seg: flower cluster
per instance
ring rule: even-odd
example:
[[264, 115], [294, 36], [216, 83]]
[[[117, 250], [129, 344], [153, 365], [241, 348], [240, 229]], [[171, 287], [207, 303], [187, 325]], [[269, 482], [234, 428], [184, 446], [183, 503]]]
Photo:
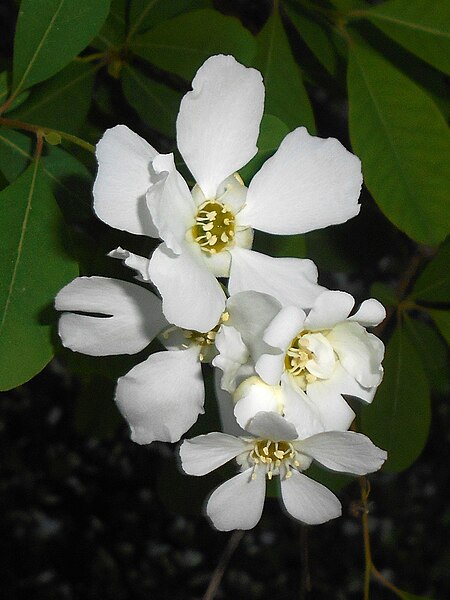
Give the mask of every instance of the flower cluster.
[[161, 154], [122, 124], [107, 131], [97, 146], [98, 172], [94, 187], [94, 210], [100, 219], [118, 229], [163, 240], [148, 259], [118, 247], [109, 254], [134, 271], [138, 284], [101, 277], [78, 277], [56, 296], [56, 308], [62, 312], [58, 331], [65, 347], [94, 356], [138, 353], [157, 336], [167, 350], [154, 353], [119, 379], [114, 400], [130, 427], [132, 440], [143, 445], [153, 441], [178, 442], [205, 409], [201, 363], [210, 363], [219, 375], [223, 430], [182, 441], [179, 451], [183, 470], [199, 477], [235, 458], [240, 473], [214, 491], [207, 502], [207, 513], [217, 530], [249, 529], [259, 521], [264, 503], [266, 480], [279, 477], [282, 501], [289, 515], [306, 523], [321, 523], [340, 515], [340, 502], [328, 489], [302, 474], [314, 460], [331, 470], [362, 475], [379, 469], [387, 455], [362, 434], [348, 431], [355, 415], [344, 397], [352, 396], [371, 403], [382, 376], [383, 343], [365, 328], [376, 325], [386, 316], [382, 305], [371, 298], [354, 310], [354, 298], [345, 292], [328, 290], [317, 283], [318, 273], [312, 260], [270, 257], [252, 250], [254, 229], [277, 235], [298, 234], [346, 221], [359, 213], [358, 200], [362, 182], [360, 161], [336, 140], [313, 137], [302, 127], [290, 132], [246, 187], [237, 171], [254, 157], [264, 102], [264, 88], [260, 72], [243, 66], [230, 56], [213, 56], [202, 65], [182, 101], [177, 120], [177, 146], [196, 183], [191, 190], [176, 168], [173, 154]]

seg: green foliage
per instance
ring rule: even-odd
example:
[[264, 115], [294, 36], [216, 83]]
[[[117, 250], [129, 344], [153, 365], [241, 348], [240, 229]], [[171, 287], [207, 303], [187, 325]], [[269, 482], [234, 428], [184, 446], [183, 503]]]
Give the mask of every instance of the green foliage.
[[207, 9], [190, 12], [166, 21], [144, 34], [134, 37], [130, 45], [131, 49], [138, 55], [160, 68], [177, 74], [187, 80], [192, 79], [196, 71], [209, 56], [220, 53], [231, 54], [244, 63], [249, 63], [254, 55], [255, 45], [253, 38], [240, 24], [235, 18], [226, 17], [215, 11]]
[[440, 0], [390, 0], [372, 8], [367, 14], [367, 18], [375, 25], [401, 45], [438, 69], [450, 75], [450, 3]]
[[426, 365], [422, 358], [423, 349], [410, 334], [409, 330], [400, 323], [388, 343], [384, 363], [385, 375], [372, 404], [362, 410], [362, 431], [372, 439], [374, 443], [388, 452], [388, 458], [383, 468], [388, 471], [394, 472], [404, 470], [414, 462], [421, 452], [427, 439], [430, 423], [430, 395], [428, 379], [425, 371]]
[[450, 258], [450, 238], [443, 243], [438, 252], [431, 262], [426, 267], [417, 280], [412, 291], [411, 296], [418, 301], [422, 300], [429, 302], [445, 303], [450, 301], [450, 274], [449, 270]]
[[164, 21], [183, 13], [186, 13], [194, 9], [209, 8], [212, 4], [211, 0], [172, 0], [168, 2], [165, 0], [133, 0], [130, 2], [129, 25], [129, 37], [147, 30]]
[[13, 81], [13, 88], [15, 96], [21, 91], [52, 76], [67, 65], [76, 55], [86, 47], [99, 31], [108, 14], [110, 4], [110, 0], [97, 0], [93, 2], [89, 0], [41, 0], [37, 11], [34, 0], [22, 0], [17, 23], [14, 48]]
[[436, 245], [445, 238], [448, 232], [450, 220], [450, 205], [448, 195], [450, 180], [447, 158], [450, 154], [450, 135], [445, 121], [433, 102], [418, 86], [385, 58], [359, 39], [353, 38], [349, 48], [349, 62], [348, 77], [350, 133], [353, 147], [362, 160], [366, 184], [383, 212], [400, 229], [419, 242]]
[[3, 250], [0, 258], [2, 277], [0, 292], [0, 350], [3, 358], [0, 368], [0, 390], [10, 389], [27, 381], [41, 370], [53, 356], [53, 346], [51, 338], [51, 320], [48, 313], [55, 295], [61, 287], [77, 275], [77, 266], [68, 253], [61, 238], [62, 229], [59, 211], [39, 163], [35, 162], [9, 187], [0, 193], [0, 205], [2, 214], [1, 231]]
[[274, 11], [257, 37], [258, 49], [253, 65], [263, 73], [266, 94], [265, 101], [265, 110], [283, 121], [291, 129], [301, 125], [306, 126], [311, 134], [315, 132], [315, 122], [311, 104], [304, 86], [300, 69], [294, 58], [279, 13]]

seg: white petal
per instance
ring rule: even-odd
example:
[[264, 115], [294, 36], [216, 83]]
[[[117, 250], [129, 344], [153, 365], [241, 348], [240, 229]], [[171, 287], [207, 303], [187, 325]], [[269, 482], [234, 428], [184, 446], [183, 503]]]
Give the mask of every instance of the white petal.
[[264, 503], [266, 486], [264, 477], [258, 477], [252, 480], [252, 469], [248, 469], [218, 487], [209, 498], [206, 509], [207, 514], [216, 529], [223, 531], [230, 531], [236, 529], [248, 530], [256, 526], [261, 517]]
[[215, 338], [215, 344], [219, 353], [212, 361], [213, 366], [220, 368], [223, 372], [221, 387], [231, 393], [236, 389], [236, 380], [239, 374], [241, 367], [247, 363], [249, 356], [248, 350], [242, 340], [240, 333], [233, 327], [227, 325], [221, 327]]
[[177, 171], [174, 162], [173, 154], [166, 155], [158, 155], [153, 162], [153, 167], [156, 173], [161, 176], [160, 180], [148, 190], [146, 197], [147, 205], [154, 223], [158, 230], [159, 235], [170, 249], [177, 254], [181, 253], [187, 230], [195, 224], [196, 208], [188, 187], [182, 176]]
[[250, 183], [245, 206], [241, 216], [254, 228], [271, 233], [280, 234], [297, 234], [344, 222], [358, 214], [361, 206], [357, 203], [360, 193], [362, 180], [360, 160], [345, 149], [339, 141], [333, 138], [323, 139], [309, 135], [305, 128], [301, 127], [288, 134], [284, 139], [276, 153], [268, 159]]
[[220, 371], [216, 369], [214, 375], [215, 393], [223, 432], [230, 435], [244, 437], [248, 435], [238, 424], [234, 412], [234, 402], [231, 394], [221, 388], [221, 378]]
[[384, 354], [384, 345], [381, 340], [372, 334], [369, 334], [362, 326], [355, 322], [347, 322], [336, 325], [327, 336], [334, 349], [338, 356], [342, 366], [351, 375], [364, 387], [370, 387], [377, 386], [381, 381], [382, 375], [381, 364]]
[[[327, 380], [319, 380], [307, 385], [306, 394], [308, 404], [314, 411], [322, 426], [324, 431], [337, 430], [347, 430], [355, 418], [355, 414], [349, 405], [342, 396], [342, 391], [334, 377]], [[289, 414], [286, 418], [290, 418]]]
[[288, 513], [293, 517], [307, 524], [320, 524], [340, 516], [342, 512], [341, 504], [337, 498], [332, 492], [322, 485], [295, 470], [292, 470], [292, 477], [281, 479], [281, 492], [283, 503]]
[[329, 469], [358, 475], [362, 475], [376, 471], [381, 467], [387, 457], [387, 453], [373, 444], [369, 438], [362, 434], [348, 431], [344, 432], [331, 431], [318, 434], [296, 443], [296, 447]]
[[145, 200], [146, 193], [155, 180], [151, 165], [153, 160], [157, 156], [157, 151], [138, 135], [124, 125], [119, 125], [107, 130], [97, 145], [96, 152], [98, 163], [98, 173], [93, 187], [94, 209], [98, 217], [109, 225], [118, 229], [158, 238], [158, 233], [152, 221]]
[[230, 316], [228, 323], [237, 329], [240, 333], [245, 344], [248, 348], [255, 361], [263, 351], [268, 351], [268, 347], [262, 340], [264, 331], [272, 320], [280, 310], [281, 306], [277, 300], [271, 296], [257, 292], [248, 291], [238, 293], [231, 296], [227, 301], [227, 311]]
[[306, 363], [306, 367], [309, 372], [320, 379], [328, 379], [332, 374], [336, 365], [336, 360], [333, 348], [328, 339], [321, 332], [316, 332], [302, 336], [302, 341], [307, 342], [307, 347], [315, 356]]
[[136, 366], [129, 372], [118, 380], [115, 399], [120, 411], [130, 426], [132, 440], [140, 444], [148, 444], [154, 441], [176, 442], [196, 421], [199, 414], [203, 413], [204, 389], [197, 347], [182, 351], [164, 351], [153, 354], [146, 360]]
[[372, 298], [362, 302], [356, 313], [349, 317], [348, 320], [357, 322], [361, 325], [367, 327], [376, 326], [384, 320], [386, 316], [386, 311], [383, 305], [377, 300]]
[[315, 382], [308, 388], [308, 392], [313, 398], [312, 389], [316, 394], [316, 385], [321, 387], [323, 386], [323, 392], [321, 392], [324, 396], [330, 393], [330, 389], [334, 389], [334, 392], [355, 397], [367, 403], [372, 402], [374, 396], [377, 388], [376, 386], [368, 388], [362, 386], [356, 381], [354, 377], [347, 372], [338, 362], [332, 378], [330, 380], [321, 382]]
[[[161, 301], [154, 294], [139, 286], [128, 282], [100, 277], [81, 277], [74, 280], [59, 292], [55, 300], [55, 306], [57, 310], [89, 314], [75, 314], [68, 312], [62, 315], [59, 322], [59, 332], [63, 345], [73, 350], [94, 356], [125, 354], [133, 354], [145, 348], [167, 323], [161, 311]], [[98, 314], [105, 315], [99, 318]]]
[[207, 332], [216, 326], [225, 307], [225, 295], [219, 283], [212, 273], [203, 268], [202, 264], [187, 250], [179, 255], [175, 254], [162, 243], [154, 252], [150, 261], [149, 271], [151, 279], [161, 293], [163, 300], [163, 311], [168, 321], [180, 327], [196, 330], [202, 332]]
[[264, 341], [272, 346], [285, 351], [289, 348], [289, 344], [303, 328], [305, 317], [305, 312], [294, 306], [287, 306], [280, 311], [269, 325], [264, 333]]
[[284, 415], [286, 419], [294, 425], [298, 433], [298, 437], [303, 438], [325, 430], [323, 417], [319, 407], [310, 399], [306, 393], [293, 383], [291, 383], [288, 375], [284, 375], [281, 384], [284, 407]]
[[291, 305], [306, 308], [311, 307], [316, 299], [325, 289], [317, 284], [317, 269], [313, 262], [307, 259], [302, 259], [285, 257], [277, 258], [235, 246], [229, 250], [232, 256], [229, 285], [230, 295], [247, 290], [253, 290], [271, 295], [279, 301], [282, 305], [287, 306]]
[[222, 433], [215, 432], [198, 436], [189, 440], [184, 440], [180, 447], [179, 451], [183, 470], [189, 475], [202, 476], [216, 469], [245, 451], [249, 444], [237, 437]]
[[140, 281], [147, 282], [151, 280], [148, 273], [149, 259], [133, 253], [125, 249], [123, 249], [119, 246], [114, 250], [108, 253], [107, 257], [115, 258], [123, 261], [124, 265], [137, 272], [135, 278]]
[[282, 441], [297, 439], [297, 431], [293, 424], [289, 422], [277, 413], [273, 412], [258, 412], [245, 429], [257, 438], [268, 439], [275, 441]]
[[247, 68], [240, 64], [231, 56], [220, 55], [209, 58], [198, 71], [192, 83], [193, 91], [187, 93], [182, 100], [177, 121], [177, 145], [184, 160], [207, 199], [215, 197], [219, 184], [247, 163], [257, 152], [256, 144], [264, 103], [264, 90], [261, 74], [256, 70]]
[[314, 303], [305, 321], [305, 329], [313, 330], [330, 329], [338, 323], [345, 321], [354, 305], [354, 298], [348, 293], [340, 291], [333, 291], [327, 290], [320, 295]]
[[243, 429], [247, 429], [250, 420], [254, 418], [257, 413], [262, 412], [277, 412], [281, 414], [283, 409], [282, 395], [280, 386], [271, 386], [267, 385], [258, 377], [251, 377], [240, 384], [233, 396], [235, 404], [234, 412], [237, 421]]
[[281, 352], [277, 354], [262, 354], [255, 364], [255, 370], [264, 382], [272, 386], [276, 386], [279, 382], [285, 367], [285, 354]]

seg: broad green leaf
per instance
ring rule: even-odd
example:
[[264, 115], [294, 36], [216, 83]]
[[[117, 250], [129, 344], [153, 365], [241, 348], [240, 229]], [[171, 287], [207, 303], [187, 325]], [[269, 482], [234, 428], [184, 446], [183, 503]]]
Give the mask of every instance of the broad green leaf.
[[447, 236], [450, 222], [450, 170], [447, 165], [450, 152], [450, 134], [444, 119], [434, 103], [424, 91], [383, 57], [355, 37], [349, 47], [349, 66], [348, 73], [350, 134], [353, 148], [362, 161], [366, 185], [384, 214], [400, 229], [416, 241], [427, 244], [438, 244]]
[[197, 9], [209, 8], [212, 4], [212, 0], [131, 0], [130, 7], [130, 16], [129, 39], [137, 33], [141, 33], [154, 27], [161, 22], [169, 19], [181, 14]]
[[0, 269], [2, 276], [0, 291], [0, 353], [2, 357], [0, 364], [0, 390], [7, 390], [22, 384], [41, 371], [53, 356], [53, 349], [48, 312], [59, 289], [78, 274], [77, 266], [64, 247], [64, 234], [58, 207], [39, 164], [35, 161], [13, 184], [0, 193], [2, 252], [0, 256]]
[[440, 302], [438, 303], [450, 302], [450, 237], [442, 245], [436, 255], [426, 267], [417, 280], [411, 293], [412, 297], [417, 300], [423, 300], [429, 302]]
[[434, 321], [438, 329], [447, 342], [450, 347], [450, 310], [445, 310], [429, 309], [428, 312]]
[[121, 78], [122, 86], [125, 97], [146, 124], [170, 137], [175, 138], [175, 125], [182, 94], [170, 88], [164, 84], [157, 82], [133, 67], [128, 65], [123, 68]]
[[[0, 75], [0, 107], [7, 101], [10, 93], [8, 82], [9, 77], [7, 71], [3, 71]], [[5, 114], [18, 107], [27, 99], [29, 95], [29, 91], [25, 91], [19, 95], [8, 108], [5, 112]]]
[[73, 62], [49, 80], [33, 89], [30, 97], [25, 104], [11, 114], [11, 118], [19, 119], [26, 122], [57, 129], [70, 133], [77, 133], [87, 114], [91, 102], [95, 71], [99, 68], [95, 65], [77, 62]]
[[298, 5], [294, 7], [284, 6], [286, 12], [299, 34], [311, 51], [330, 74], [335, 75], [337, 67], [337, 60], [336, 51], [333, 45], [331, 35], [323, 26], [323, 25], [312, 17]]
[[372, 8], [365, 13], [366, 17], [386, 34], [410, 51], [443, 72], [450, 74], [450, 3], [444, 0], [389, 0]]
[[306, 126], [311, 134], [315, 132], [315, 120], [310, 102], [302, 80], [302, 75], [293, 55], [282, 23], [278, 12], [275, 10], [257, 37], [258, 49], [253, 65], [261, 71], [264, 79], [266, 93], [265, 100], [265, 111], [277, 117], [291, 129], [300, 126]]
[[33, 139], [29, 136], [20, 133], [10, 129], [0, 128], [0, 168], [7, 179], [12, 182], [25, 170], [32, 158]]
[[239, 173], [247, 186], [252, 178], [261, 167], [266, 160], [275, 153], [283, 139], [289, 132], [288, 126], [275, 116], [268, 114], [264, 114], [262, 119], [257, 143], [258, 153]]
[[[40, 167], [67, 220], [72, 221], [78, 221], [92, 216], [91, 199], [92, 177], [87, 168], [74, 157], [59, 147], [46, 146]], [[2, 129], [0, 133], [0, 168], [8, 180], [12, 182], [22, 173], [33, 159], [32, 152], [33, 142], [32, 138], [12, 130]]]
[[191, 12], [166, 21], [144, 34], [135, 37], [130, 46], [133, 52], [162, 69], [175, 73], [188, 80], [192, 79], [196, 71], [209, 56], [217, 54], [230, 54], [243, 63], [248, 63], [252, 60], [255, 50], [255, 40], [235, 17], [227, 17], [214, 10], [205, 9]]
[[363, 408], [361, 416], [362, 422], [362, 431], [371, 438], [374, 443], [388, 452], [388, 458], [383, 468], [387, 471], [395, 472], [404, 470], [414, 462], [421, 452], [427, 439], [430, 423], [430, 394], [428, 381], [425, 372], [425, 364], [422, 358], [423, 347], [418, 345], [407, 329], [400, 324], [396, 329], [388, 343], [383, 364], [385, 371], [384, 378], [371, 405]]
[[127, 16], [128, 0], [111, 0], [111, 7], [107, 18], [103, 26], [91, 45], [99, 50], [104, 51], [109, 50], [115, 46], [121, 46], [125, 41], [127, 30]]
[[420, 320], [411, 318], [407, 316], [405, 319], [405, 325], [408, 329], [411, 340], [413, 340], [417, 348], [425, 348], [428, 350], [421, 353], [421, 357], [423, 361], [425, 372], [427, 376], [432, 390], [443, 395], [449, 391], [450, 385], [450, 375], [448, 367], [448, 349], [444, 341], [439, 335], [435, 328]]
[[86, 47], [99, 31], [109, 12], [110, 0], [39, 0], [39, 8], [34, 0], [22, 0], [17, 21], [14, 46], [13, 75], [13, 89], [15, 94], [52, 76], [63, 68], [80, 52]]
[[374, 282], [371, 287], [370, 295], [380, 301], [385, 307], [390, 306], [397, 306], [399, 302], [398, 298], [393, 288], [381, 282]]

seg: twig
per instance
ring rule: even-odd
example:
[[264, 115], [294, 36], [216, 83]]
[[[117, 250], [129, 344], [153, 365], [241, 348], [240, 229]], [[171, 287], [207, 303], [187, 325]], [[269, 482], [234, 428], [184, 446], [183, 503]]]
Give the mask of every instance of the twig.
[[217, 592], [227, 567], [232, 556], [244, 535], [244, 530], [236, 530], [229, 538], [227, 544], [209, 583], [208, 587], [202, 600], [213, 600]]

